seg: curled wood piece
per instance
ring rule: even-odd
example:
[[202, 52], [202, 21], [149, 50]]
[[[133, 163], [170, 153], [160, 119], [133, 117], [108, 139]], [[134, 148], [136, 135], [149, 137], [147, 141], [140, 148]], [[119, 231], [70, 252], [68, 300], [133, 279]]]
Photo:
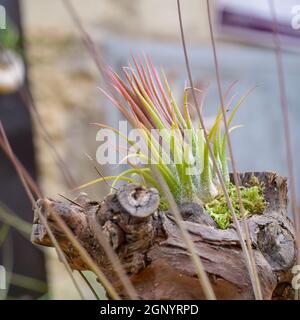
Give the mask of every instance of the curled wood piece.
[[[148, 190], [137, 185], [129, 184], [116, 192], [107, 196], [105, 200], [100, 203], [89, 200], [86, 194], [82, 193], [70, 203], [66, 203], [49, 199], [41, 199], [37, 201], [37, 208], [47, 219], [50, 227], [54, 234], [57, 238], [72, 268], [78, 270], [88, 270], [89, 268], [83, 261], [66, 237], [60, 230], [51, 216], [54, 212], [59, 215], [93, 258], [111, 280], [115, 279], [114, 271], [112, 266], [97, 238], [97, 228], [92, 228], [90, 223], [91, 219], [95, 220], [98, 225], [101, 229], [108, 242], [116, 252], [119, 258], [124, 265], [127, 272], [131, 274], [136, 273], [142, 268], [146, 267], [146, 252], [156, 238], [159, 232], [159, 223], [157, 210], [159, 203], [159, 196], [157, 190], [152, 188]], [[31, 240], [33, 243], [46, 246], [53, 246], [44, 227], [41, 223], [35, 211]]]
[[131, 216], [136, 218], [136, 221], [143, 221], [152, 214], [157, 211], [159, 204], [160, 199], [159, 194], [157, 190], [153, 188], [149, 189], [148, 190], [140, 186], [132, 184], [130, 184], [120, 188], [117, 192], [117, 197], [120, 204], [124, 210], [128, 212]]
[[[81, 270], [88, 269], [76, 252], [52, 220], [47, 205], [61, 216], [96, 262], [111, 280], [122, 295], [123, 291], [114, 273], [112, 264], [106, 256], [97, 236], [97, 227], [101, 230], [119, 258], [141, 298], [146, 299], [200, 299], [204, 297], [186, 246], [171, 213], [158, 211], [159, 195], [155, 189], [146, 189], [140, 186], [130, 184], [124, 186], [114, 193], [108, 195], [101, 203], [90, 201], [86, 194], [82, 194], [72, 203], [67, 204], [48, 199], [38, 200], [38, 205], [47, 218], [51, 228], [57, 237], [73, 268]], [[250, 185], [254, 178], [264, 184], [265, 197], [269, 204], [263, 214], [250, 216], [247, 220], [259, 277], [263, 293], [264, 299], [288, 299], [292, 296], [291, 279], [291, 269], [295, 261], [296, 254], [293, 225], [286, 215], [287, 207], [287, 180], [272, 173], [244, 173], [239, 176], [242, 185]], [[214, 222], [201, 206], [191, 203], [180, 206], [185, 226], [193, 239], [197, 253], [201, 257], [218, 299], [254, 299], [253, 292], [237, 234], [233, 225], [226, 230], [217, 229]], [[52, 245], [37, 216], [33, 225], [32, 239], [34, 243], [48, 246]], [[92, 215], [96, 228], [90, 226], [88, 220]]]

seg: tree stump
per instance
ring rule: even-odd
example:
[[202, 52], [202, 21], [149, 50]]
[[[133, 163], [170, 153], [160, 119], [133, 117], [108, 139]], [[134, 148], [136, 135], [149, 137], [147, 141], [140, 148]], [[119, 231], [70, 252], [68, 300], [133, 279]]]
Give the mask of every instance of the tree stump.
[[[72, 268], [76, 270], [89, 270], [87, 266], [51, 217], [50, 211], [54, 210], [66, 223], [100, 268], [111, 281], [121, 296], [127, 298], [118, 278], [95, 233], [97, 229], [90, 223], [96, 223], [102, 230], [124, 267], [141, 299], [205, 299], [187, 248], [171, 212], [162, 212], [158, 211], [159, 195], [156, 189], [146, 189], [138, 185], [128, 184], [109, 195], [101, 202], [91, 201], [85, 193], [81, 193], [71, 204], [49, 199], [38, 200], [37, 204], [58, 240]], [[291, 270], [295, 262], [296, 254], [293, 225], [287, 216], [287, 180], [273, 173], [266, 172], [262, 173], [244, 173], [239, 175], [241, 185], [247, 185], [254, 176], [264, 184], [264, 195], [268, 205], [263, 213], [246, 218], [264, 299], [293, 299], [293, 291], [290, 284], [292, 276]], [[195, 248], [203, 263], [218, 299], [254, 299], [254, 295], [237, 233], [233, 225], [225, 230], [217, 229], [214, 222], [199, 204], [188, 203], [180, 206], [185, 226], [193, 240]], [[32, 235], [32, 242], [44, 246], [53, 246], [44, 227], [35, 213]]]

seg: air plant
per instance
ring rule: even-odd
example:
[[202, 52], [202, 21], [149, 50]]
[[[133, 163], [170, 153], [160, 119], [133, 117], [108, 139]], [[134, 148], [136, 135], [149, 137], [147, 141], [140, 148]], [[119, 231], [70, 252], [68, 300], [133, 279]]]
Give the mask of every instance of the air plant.
[[[104, 94], [124, 115], [134, 128], [139, 129], [143, 139], [143, 147], [139, 146], [115, 128], [109, 128], [120, 135], [119, 137], [126, 140], [130, 148], [123, 160], [130, 164], [131, 168], [114, 177], [101, 177], [80, 187], [84, 187], [100, 181], [113, 180], [112, 187], [121, 181], [134, 182], [138, 182], [147, 186], [154, 186], [161, 192], [161, 187], [151, 174], [151, 169], [154, 164], [164, 179], [178, 204], [192, 201], [200, 203], [211, 210], [214, 206], [211, 202], [222, 194], [220, 183], [210, 157], [207, 144], [204, 138], [203, 130], [199, 124], [192, 121], [190, 111], [192, 107], [188, 102], [189, 87], [185, 87], [181, 109], [176, 102], [167, 78], [163, 70], [160, 76], [150, 59], [146, 57], [143, 65], [133, 57], [133, 64], [123, 69], [123, 78], [111, 69], [106, 70], [107, 74], [109, 87], [113, 90], [109, 93], [101, 89]], [[222, 116], [220, 108], [208, 134], [209, 142], [212, 146], [219, 169], [228, 188], [232, 187], [229, 177], [229, 168], [227, 158], [227, 136], [222, 129]], [[231, 127], [233, 119], [245, 97], [244, 95], [232, 108], [227, 121], [231, 131], [239, 126]], [[224, 219], [215, 219], [221, 228], [226, 228], [230, 221], [230, 215], [226, 214]], [[133, 163], [133, 159], [140, 159], [140, 164]], [[165, 208], [166, 202], [162, 200], [161, 206]], [[106, 125], [98, 124], [98, 126], [108, 128]]]

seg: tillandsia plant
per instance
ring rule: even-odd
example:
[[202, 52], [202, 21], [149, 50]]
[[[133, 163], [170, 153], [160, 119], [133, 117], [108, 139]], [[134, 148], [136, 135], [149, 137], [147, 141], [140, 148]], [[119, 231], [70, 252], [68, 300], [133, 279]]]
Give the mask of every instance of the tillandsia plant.
[[[120, 181], [137, 182], [136, 177], [140, 178], [138, 182], [148, 186], [154, 186], [161, 192], [161, 187], [151, 174], [151, 166], [156, 166], [164, 179], [178, 204], [194, 201], [203, 204], [215, 220], [220, 228], [225, 228], [231, 223], [231, 217], [225, 201], [222, 197], [222, 191], [220, 183], [210, 157], [208, 147], [204, 137], [203, 130], [199, 124], [192, 121], [190, 109], [192, 107], [188, 102], [189, 87], [184, 88], [182, 107], [177, 104], [174, 97], [165, 73], [161, 70], [162, 78], [150, 59], [146, 57], [143, 65], [133, 57], [133, 66], [123, 68], [123, 80], [114, 70], [107, 70], [111, 93], [101, 90], [106, 96], [123, 114], [134, 128], [138, 129], [143, 140], [143, 144], [138, 146], [124, 134], [114, 128], [110, 128], [122, 138], [126, 140], [130, 148], [124, 159], [131, 165], [131, 169], [126, 170], [116, 177], [99, 178], [81, 187], [105, 180], [113, 180], [112, 188]], [[226, 148], [228, 138], [222, 129], [222, 115], [220, 109], [208, 134], [209, 140], [213, 147], [214, 155], [227, 187], [236, 202], [235, 208], [239, 211], [234, 187], [230, 182]], [[264, 203], [261, 186], [251, 186], [252, 189], [242, 192], [245, 203], [252, 203], [246, 207], [249, 213], [259, 212], [256, 207], [259, 203], [259, 209], [263, 209]], [[245, 98], [244, 96], [232, 107], [228, 122], [231, 131], [239, 126], [231, 127], [234, 116]], [[162, 210], [167, 208], [167, 202], [162, 197], [161, 206]], [[97, 124], [102, 127], [109, 128], [106, 125]], [[139, 159], [139, 164], [134, 160]]]

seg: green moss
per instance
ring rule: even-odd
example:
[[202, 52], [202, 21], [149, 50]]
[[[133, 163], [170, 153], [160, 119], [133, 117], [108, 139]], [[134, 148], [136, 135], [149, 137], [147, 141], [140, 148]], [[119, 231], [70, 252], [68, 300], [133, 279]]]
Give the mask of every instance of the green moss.
[[159, 206], [159, 210], [162, 211], [167, 211], [169, 208], [169, 204], [167, 200], [168, 199], [166, 199], [163, 197], [160, 198]]
[[[244, 187], [243, 185], [240, 189], [242, 200], [245, 210], [246, 215], [261, 214], [265, 210], [267, 203], [265, 200], [263, 193], [263, 186], [257, 182], [252, 181], [251, 186]], [[225, 229], [229, 226], [232, 221], [232, 217], [227, 205], [227, 203], [224, 195], [218, 195], [214, 200], [204, 205], [207, 211], [215, 221], [220, 229]], [[233, 207], [238, 217], [240, 217], [240, 213], [238, 195], [237, 196], [236, 186], [230, 183], [228, 187], [228, 192], [232, 202]]]

